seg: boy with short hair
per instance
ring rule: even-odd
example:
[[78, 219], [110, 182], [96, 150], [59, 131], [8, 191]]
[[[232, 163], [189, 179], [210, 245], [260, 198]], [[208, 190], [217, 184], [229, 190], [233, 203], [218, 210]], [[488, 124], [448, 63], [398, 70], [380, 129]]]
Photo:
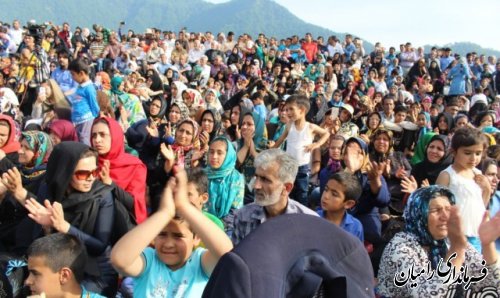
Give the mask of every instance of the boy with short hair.
[[84, 143], [90, 146], [90, 134], [93, 121], [99, 114], [100, 109], [97, 100], [97, 92], [89, 76], [90, 68], [83, 59], [76, 59], [69, 64], [68, 68], [73, 78], [79, 85], [74, 94], [67, 95], [72, 107], [72, 120], [78, 135], [79, 141]]
[[204, 207], [209, 198], [208, 189], [208, 178], [204, 170], [198, 167], [188, 170], [188, 197], [190, 202], [207, 217], [213, 222], [221, 229], [224, 230], [224, 223], [220, 219], [213, 215], [209, 213], [204, 211], [205, 209]]
[[100, 295], [86, 291], [84, 287], [80, 285], [84, 277], [84, 270], [87, 259], [87, 254], [84, 246], [77, 237], [69, 234], [56, 233], [41, 238], [34, 241], [27, 250], [29, 275], [25, 282], [30, 289], [33, 295], [39, 295], [43, 297], [84, 297], [94, 298], [105, 297]]
[[[270, 148], [279, 148], [282, 143], [287, 140], [286, 152], [298, 161], [299, 165], [299, 169], [294, 183], [294, 187], [290, 195], [291, 198], [307, 206], [307, 194], [309, 181], [311, 153], [314, 149], [319, 148], [328, 140], [330, 134], [326, 130], [312, 123], [307, 122], [305, 117], [310, 107], [309, 99], [304, 95], [300, 94], [296, 94], [289, 97], [286, 102], [286, 107], [289, 120], [285, 130], [280, 138], [273, 145], [270, 141]], [[315, 137], [319, 137], [318, 141], [314, 142]]]
[[[187, 176], [185, 170], [180, 170], [176, 176], [169, 181], [162, 197], [158, 210], [142, 223], [122, 237], [115, 245], [111, 253], [111, 261], [113, 265], [122, 275], [135, 277], [134, 296], [141, 297], [200, 297], [212, 272], [221, 256], [232, 249], [233, 245], [225, 233], [206, 217], [189, 201], [188, 196]], [[195, 248], [200, 243], [200, 237], [207, 248]], [[153, 240], [155, 249], [148, 247]], [[176, 186], [175, 196], [173, 192], [174, 186]]]
[[355, 206], [362, 192], [362, 189], [358, 180], [353, 174], [344, 171], [342, 172], [338, 172], [330, 176], [321, 197], [321, 210], [317, 210], [319, 215], [329, 221], [341, 227], [341, 228], [355, 236], [363, 242], [364, 240], [363, 231], [363, 227], [360, 221], [348, 213], [347, 211]]

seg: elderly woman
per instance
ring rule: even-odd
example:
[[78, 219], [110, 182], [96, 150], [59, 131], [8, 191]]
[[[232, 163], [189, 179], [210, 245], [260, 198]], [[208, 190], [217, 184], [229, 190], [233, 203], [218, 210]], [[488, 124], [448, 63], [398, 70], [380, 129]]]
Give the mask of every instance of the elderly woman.
[[[500, 236], [500, 213], [497, 213], [489, 222], [485, 216], [479, 230], [482, 246], [482, 255], [473, 248], [467, 241], [462, 228], [459, 212], [455, 206], [455, 197], [447, 188], [437, 185], [419, 189], [410, 196], [404, 215], [406, 223], [405, 231], [396, 234], [386, 247], [383, 254], [378, 277], [379, 281], [378, 290], [381, 295], [389, 297], [458, 297], [463, 297], [478, 293], [496, 293], [500, 287], [500, 268], [497, 262], [497, 255], [494, 245], [494, 240]], [[459, 283], [455, 282], [458, 278], [462, 278]]]

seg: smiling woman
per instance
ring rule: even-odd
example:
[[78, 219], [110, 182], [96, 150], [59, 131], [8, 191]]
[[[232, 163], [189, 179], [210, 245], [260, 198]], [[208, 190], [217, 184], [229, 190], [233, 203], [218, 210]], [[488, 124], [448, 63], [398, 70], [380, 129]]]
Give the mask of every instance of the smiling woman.
[[[483, 248], [482, 255], [467, 243], [460, 221], [460, 215], [455, 205], [455, 197], [449, 189], [441, 186], [430, 186], [425, 188], [420, 188], [410, 196], [404, 215], [406, 224], [405, 231], [396, 234], [386, 247], [383, 254], [378, 276], [379, 282], [378, 289], [380, 294], [387, 297], [444, 297], [455, 291], [470, 294], [480, 293], [489, 289], [500, 289], [500, 268], [497, 262], [497, 254], [494, 247], [494, 240], [500, 235], [500, 212], [490, 221], [484, 218], [480, 228], [481, 239]], [[455, 279], [455, 272], [463, 272], [464, 267], [467, 277], [474, 278], [474, 282], [457, 284], [445, 281], [447, 277]], [[441, 260], [445, 263], [450, 262], [454, 268], [453, 272], [445, 265], [441, 265], [438, 271], [438, 265]], [[483, 272], [485, 266], [488, 270], [486, 276]]]

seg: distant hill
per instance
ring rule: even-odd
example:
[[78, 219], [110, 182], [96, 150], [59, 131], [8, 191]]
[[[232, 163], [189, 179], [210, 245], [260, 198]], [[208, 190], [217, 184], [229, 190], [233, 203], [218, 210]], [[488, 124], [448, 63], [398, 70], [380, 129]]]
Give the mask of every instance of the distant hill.
[[458, 42], [442, 45], [426, 45], [424, 48], [427, 53], [434, 46], [438, 48], [447, 47], [451, 48], [454, 53], [457, 53], [463, 56], [470, 52], [475, 52], [479, 54], [483, 54], [487, 56], [493, 55], [500, 58], [500, 51], [493, 49], [488, 48], [484, 48], [477, 44], [469, 42]]
[[[326, 40], [329, 35], [336, 35], [339, 39], [344, 39], [345, 33], [340, 33], [304, 22], [282, 6], [271, 0], [234, 0], [225, 3], [215, 4], [199, 0], [88, 0], [84, 1], [80, 0], [2, 0], [0, 12], [0, 19], [9, 22], [16, 18], [24, 22], [33, 19], [40, 23], [50, 20], [57, 24], [67, 21], [73, 26], [90, 27], [95, 23], [101, 24], [110, 29], [116, 29], [120, 21], [126, 21], [125, 29], [131, 28], [137, 32], [143, 32], [147, 28], [153, 27], [168, 30], [178, 30], [183, 27], [187, 27], [188, 31], [203, 32], [209, 30], [213, 32], [224, 32], [233, 31], [238, 34], [248, 33], [254, 38], [262, 32], [269, 36], [280, 38], [286, 37], [296, 34], [302, 37], [305, 33], [310, 32], [316, 37], [322, 35]], [[364, 42], [366, 47], [371, 48], [372, 44]]]
[[[137, 32], [144, 32], [146, 28], [154, 27], [159, 29], [176, 31], [186, 26], [188, 31], [201, 32], [209, 31], [216, 32], [224, 32], [233, 31], [237, 34], [248, 33], [255, 39], [260, 32], [279, 38], [287, 37], [296, 34], [301, 37], [308, 32], [312, 33], [315, 37], [322, 36], [326, 39], [329, 35], [335, 35], [342, 41], [346, 33], [337, 32], [304, 22], [293, 14], [286, 8], [271, 0], [233, 0], [225, 3], [215, 4], [200, 0], [51, 0], [1, 0], [0, 9], [0, 20], [10, 22], [17, 17], [23, 24], [29, 20], [34, 19], [41, 23], [50, 20], [57, 24], [67, 21], [74, 27], [78, 26], [91, 28], [92, 24], [96, 23], [115, 30], [121, 20], [126, 22], [125, 30], [130, 28]], [[496, 50], [483, 48], [479, 45], [468, 42], [459, 42], [452, 44], [438, 46], [447, 46], [461, 54], [474, 51], [488, 55], [495, 55], [500, 58], [500, 51]], [[369, 53], [373, 48], [373, 44], [361, 37], [364, 41], [365, 50]], [[427, 45], [426, 50], [430, 49], [433, 45]]]

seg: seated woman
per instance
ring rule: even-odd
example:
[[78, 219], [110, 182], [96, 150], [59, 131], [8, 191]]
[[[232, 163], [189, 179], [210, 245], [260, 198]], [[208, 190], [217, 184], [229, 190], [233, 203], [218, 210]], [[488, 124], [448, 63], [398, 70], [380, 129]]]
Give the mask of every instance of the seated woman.
[[110, 175], [113, 182], [134, 197], [134, 212], [138, 224], [145, 220], [147, 216], [146, 203], [146, 178], [147, 170], [145, 165], [137, 158], [125, 152], [124, 136], [123, 131], [118, 122], [110, 118], [104, 117], [95, 119], [91, 131], [91, 145], [98, 153], [98, 163], [100, 168], [109, 167]]
[[441, 135], [433, 135], [425, 148], [425, 155], [424, 160], [414, 165], [412, 169], [411, 174], [415, 179], [419, 186], [423, 186], [422, 183], [426, 186], [435, 184], [437, 178], [440, 172], [448, 167], [452, 162], [452, 157], [449, 153], [449, 150], [446, 137]]
[[5, 157], [13, 163], [16, 164], [18, 163], [18, 151], [20, 148], [20, 144], [17, 140], [17, 130], [16, 125], [13, 119], [9, 116], [0, 114], [0, 173], [4, 172], [10, 168], [10, 164], [4, 165], [3, 160]]
[[42, 132], [29, 131], [22, 134], [21, 147], [18, 152], [19, 154], [19, 166], [11, 162], [9, 159], [5, 158], [1, 161], [2, 165], [10, 169], [2, 175], [2, 183], [0, 183], [0, 216], [1, 220], [0, 229], [0, 243], [2, 243], [0, 251], [9, 251], [18, 254], [23, 254], [33, 239], [33, 222], [27, 217], [27, 213], [24, 207], [27, 198], [37, 193], [40, 186], [45, 177], [46, 169], [46, 164], [52, 150], [52, 144], [48, 135]]
[[216, 137], [210, 144], [208, 156], [209, 156], [209, 164], [206, 170], [208, 181], [208, 212], [216, 216], [223, 221], [227, 230], [234, 230], [227, 225], [232, 225], [234, 216], [234, 211], [242, 207], [243, 203], [245, 184], [244, 176], [239, 172], [235, 168], [237, 157], [236, 152], [231, 142], [226, 137]]
[[110, 98], [111, 105], [114, 110], [115, 108], [115, 113], [119, 120], [121, 125], [125, 131], [132, 125], [137, 122], [141, 120], [146, 119], [146, 115], [143, 108], [142, 104], [138, 97], [132, 94], [124, 92], [124, 82], [122, 77], [116, 76], [111, 79], [111, 89], [108, 94]]
[[58, 119], [53, 121], [48, 129], [49, 134], [51, 139], [54, 146], [64, 141], [78, 141], [77, 134], [73, 123], [67, 120]]
[[202, 112], [200, 118], [198, 122], [200, 126], [200, 132], [198, 136], [200, 144], [200, 151], [203, 151], [203, 158], [200, 159], [200, 166], [203, 167], [207, 166], [208, 162], [208, 149], [209, 145], [219, 134], [221, 126], [221, 116], [216, 110], [212, 109], [207, 109]]
[[[113, 231], [113, 226], [115, 213], [114, 200], [116, 193], [109, 176], [109, 170], [106, 166], [99, 171], [97, 159], [97, 152], [83, 143], [73, 142], [63, 142], [55, 147], [47, 164], [46, 183], [40, 190], [38, 194], [39, 200], [31, 199], [27, 200], [25, 206], [29, 213], [29, 217], [42, 226], [46, 233], [58, 232], [71, 234], [78, 237], [86, 246], [89, 258], [85, 268], [85, 275], [82, 283], [86, 289], [95, 292], [108, 296], [116, 293], [117, 283], [117, 274], [113, 269], [109, 261], [110, 248]], [[126, 194], [122, 190], [120, 194]], [[39, 203], [44, 200], [43, 205]], [[102, 181], [98, 180], [99, 176]]]
[[249, 185], [251, 180], [255, 175], [254, 159], [260, 151], [265, 149], [267, 145], [267, 133], [264, 121], [256, 112], [247, 112], [242, 118], [242, 122], [240, 123], [241, 131], [241, 137], [237, 142], [237, 169], [245, 176], [245, 204], [253, 202], [253, 193]]
[[[480, 293], [496, 293], [500, 287], [500, 267], [497, 262], [498, 258], [493, 241], [500, 236], [500, 212], [490, 220], [484, 217], [480, 227], [482, 255], [469, 244], [463, 232], [459, 212], [455, 205], [455, 197], [447, 188], [435, 185], [419, 189], [410, 196], [404, 215], [406, 224], [405, 231], [396, 234], [386, 247], [383, 254], [378, 277], [379, 282], [378, 289], [379, 294], [386, 297], [456, 297], [455, 293], [460, 297], [473, 296]], [[458, 283], [454, 282], [460, 274], [462, 282]], [[465, 276], [472, 278], [470, 284], [465, 280]], [[462, 268], [466, 268], [465, 274]]]
[[389, 206], [392, 214], [401, 215], [404, 208], [403, 198], [404, 194], [401, 190], [401, 179], [409, 175], [412, 167], [402, 152], [393, 150], [393, 141], [392, 132], [386, 129], [379, 129], [374, 133], [372, 134], [369, 149], [369, 154], [370, 160], [379, 163], [386, 162], [386, 167], [383, 172], [383, 175], [387, 183], [388, 188], [391, 195], [391, 202]]
[[189, 118], [180, 122], [176, 131], [173, 145], [167, 145], [164, 143], [161, 144], [160, 150], [165, 160], [164, 169], [167, 174], [171, 172], [174, 166], [185, 167], [183, 168], [189, 169], [198, 166], [198, 161], [202, 156], [195, 147], [197, 140], [198, 132], [199, 128], [197, 123]]
[[375, 245], [381, 242], [382, 224], [381, 224], [379, 208], [387, 207], [390, 201], [390, 194], [383, 174], [387, 163], [384, 161], [381, 162], [369, 161], [368, 152], [368, 147], [362, 139], [353, 137], [345, 142], [343, 154], [343, 159], [346, 170], [354, 174], [358, 179], [362, 188], [362, 194], [355, 207], [350, 213], [362, 222], [364, 230], [364, 239]]

